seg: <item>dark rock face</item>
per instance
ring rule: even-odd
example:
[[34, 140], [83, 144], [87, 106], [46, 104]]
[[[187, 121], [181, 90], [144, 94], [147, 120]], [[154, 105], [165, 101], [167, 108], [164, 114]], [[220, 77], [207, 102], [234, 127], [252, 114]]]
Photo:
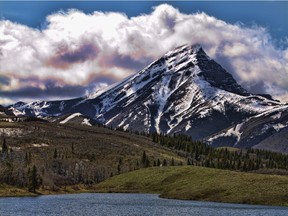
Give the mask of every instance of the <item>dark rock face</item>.
[[[199, 45], [181, 46], [167, 53], [162, 57], [155, 61], [139, 72], [121, 82], [87, 97], [64, 101], [36, 102], [28, 104], [15, 105], [9, 108], [28, 115], [43, 117], [59, 116], [78, 112], [98, 122], [114, 127], [123, 127], [124, 129], [171, 134], [180, 133], [191, 135], [195, 139], [203, 139], [207, 140], [221, 131], [239, 124], [249, 118], [282, 106], [279, 102], [273, 100], [267, 96], [255, 95], [249, 93], [237, 83], [233, 77], [224, 68], [209, 57]], [[235, 145], [235, 137], [230, 141], [226, 135], [221, 142], [217, 139], [210, 143], [214, 145], [226, 144], [224, 145]], [[250, 146], [254, 144], [245, 140], [245, 145]]]
[[[262, 113], [258, 115], [252, 117], [235, 126], [223, 131], [219, 134], [214, 135], [208, 139], [210, 143], [214, 146], [224, 145], [228, 146], [232, 146], [242, 148], [255, 148], [271, 150], [283, 152], [288, 152], [288, 137], [287, 133], [288, 127], [288, 106], [282, 106]], [[225, 138], [226, 143], [222, 142]]]
[[198, 75], [203, 76], [203, 79], [211, 84], [211, 86], [230, 92], [241, 95], [246, 96], [250, 95], [249, 94], [249, 93], [237, 83], [230, 73], [229, 73], [220, 65], [213, 60], [208, 58], [206, 54], [203, 50], [201, 47], [197, 54], [198, 65], [201, 71], [203, 71]]
[[8, 109], [5, 107], [1, 105], [0, 106], [0, 116], [14, 116], [13, 112]]

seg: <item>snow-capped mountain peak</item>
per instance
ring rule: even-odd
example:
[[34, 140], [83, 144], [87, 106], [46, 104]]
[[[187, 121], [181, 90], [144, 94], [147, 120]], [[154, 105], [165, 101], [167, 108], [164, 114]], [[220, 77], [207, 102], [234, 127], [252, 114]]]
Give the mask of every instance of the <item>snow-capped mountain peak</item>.
[[[74, 113], [80, 113], [98, 122], [114, 127], [122, 127], [126, 129], [149, 132], [166, 133], [170, 134], [175, 133], [183, 133], [191, 135], [195, 138], [200, 139], [210, 135], [252, 116], [282, 105], [277, 102], [261, 96], [250, 94], [236, 82], [234, 78], [223, 68], [206, 54], [200, 45], [195, 45], [186, 45], [178, 47], [168, 52], [142, 70], [134, 74], [122, 81], [98, 91], [88, 97], [79, 98], [67, 101], [60, 101], [36, 103], [29, 106], [29, 112], [35, 115], [40, 112], [42, 116], [55, 116]], [[14, 106], [17, 110], [22, 111], [26, 109], [19, 109]]]

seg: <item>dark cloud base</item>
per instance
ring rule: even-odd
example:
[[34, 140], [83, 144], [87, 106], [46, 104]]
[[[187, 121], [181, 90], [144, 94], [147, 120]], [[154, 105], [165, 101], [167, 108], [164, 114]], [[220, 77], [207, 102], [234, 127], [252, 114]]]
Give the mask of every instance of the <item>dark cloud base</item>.
[[98, 53], [98, 49], [95, 44], [89, 43], [85, 43], [82, 45], [77, 49], [73, 51], [68, 50], [67, 46], [61, 47], [60, 45], [58, 52], [50, 59], [49, 59], [47, 64], [52, 67], [65, 69], [76, 63], [79, 63], [84, 62], [88, 60], [92, 60], [96, 58]]
[[49, 80], [45, 82], [45, 87], [44, 89], [37, 87], [26, 87], [11, 91], [1, 91], [0, 89], [0, 94], [2, 98], [7, 98], [12, 101], [16, 102], [21, 101], [27, 102], [37, 100], [48, 100], [55, 99], [59, 100], [75, 98], [84, 96], [88, 93], [92, 93], [99, 87], [99, 83], [110, 84], [116, 81], [110, 79], [109, 77], [97, 77], [92, 79], [90, 83], [85, 86], [78, 85], [74, 85], [56, 86], [55, 81]]

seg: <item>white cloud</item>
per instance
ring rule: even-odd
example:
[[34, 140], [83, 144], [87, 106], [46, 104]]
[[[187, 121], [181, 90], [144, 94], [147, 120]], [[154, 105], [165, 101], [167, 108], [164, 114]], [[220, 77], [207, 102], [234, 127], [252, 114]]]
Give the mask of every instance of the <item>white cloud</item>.
[[15, 101], [11, 100], [8, 98], [0, 98], [0, 104], [5, 105], [9, 105], [15, 103]]
[[[230, 24], [204, 13], [184, 14], [177, 9], [167, 4], [163, 4], [154, 8], [153, 13], [130, 18], [121, 13], [111, 13], [95, 12], [89, 15], [77, 10], [52, 14], [47, 17], [47, 27], [42, 31], [5, 20], [0, 21], [0, 74], [10, 78], [10, 83], [2, 84], [0, 90], [15, 90], [31, 85], [37, 86], [42, 89], [47, 87], [43, 84], [47, 80], [54, 80], [55, 84], [60, 86], [71, 85], [86, 85], [96, 77], [109, 77], [115, 81], [123, 78], [173, 48], [186, 43], [192, 44], [197, 43], [201, 44], [207, 53], [231, 72], [240, 84], [249, 89], [261, 93], [269, 93], [288, 102], [287, 92], [288, 88], [288, 50], [277, 49], [273, 44], [269, 33], [265, 28], [257, 26], [249, 27], [238, 24]], [[21, 82], [24, 78], [27, 82]]]

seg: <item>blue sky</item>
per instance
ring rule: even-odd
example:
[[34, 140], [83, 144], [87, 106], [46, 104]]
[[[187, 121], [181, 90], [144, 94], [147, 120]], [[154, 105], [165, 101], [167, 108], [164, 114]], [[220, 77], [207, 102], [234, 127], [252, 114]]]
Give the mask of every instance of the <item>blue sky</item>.
[[9, 104], [17, 101], [50, 100], [73, 98], [92, 93], [97, 89], [118, 81], [138, 71], [171, 49], [180, 45], [198, 43], [202, 45], [207, 54], [223, 66], [245, 88], [254, 93], [267, 93], [283, 101], [288, 101], [288, 28], [287, 24], [288, 16], [288, 1], [257, 1], [253, 2], [245, 1], [238, 2], [234, 1], [196, 1], [175, 2], [133, 1], [117, 1], [113, 2], [95, 1], [56, 1], [0, 1], [0, 104]]
[[[287, 24], [288, 16], [288, 1], [202, 1], [175, 1], [168, 1], [168, 3], [180, 9], [181, 12], [188, 13], [201, 11], [230, 23], [242, 22], [247, 25], [260, 25], [268, 28], [272, 36], [277, 40], [278, 40], [288, 37], [288, 28]], [[161, 1], [110, 1], [58, 1], [3, 1], [0, 8], [2, 18], [7, 19], [30, 26], [34, 28], [42, 28], [47, 15], [62, 10], [74, 8], [90, 13], [96, 10], [122, 12], [126, 14], [130, 17], [139, 15], [143, 13], [150, 13], [153, 7], [165, 2]]]

